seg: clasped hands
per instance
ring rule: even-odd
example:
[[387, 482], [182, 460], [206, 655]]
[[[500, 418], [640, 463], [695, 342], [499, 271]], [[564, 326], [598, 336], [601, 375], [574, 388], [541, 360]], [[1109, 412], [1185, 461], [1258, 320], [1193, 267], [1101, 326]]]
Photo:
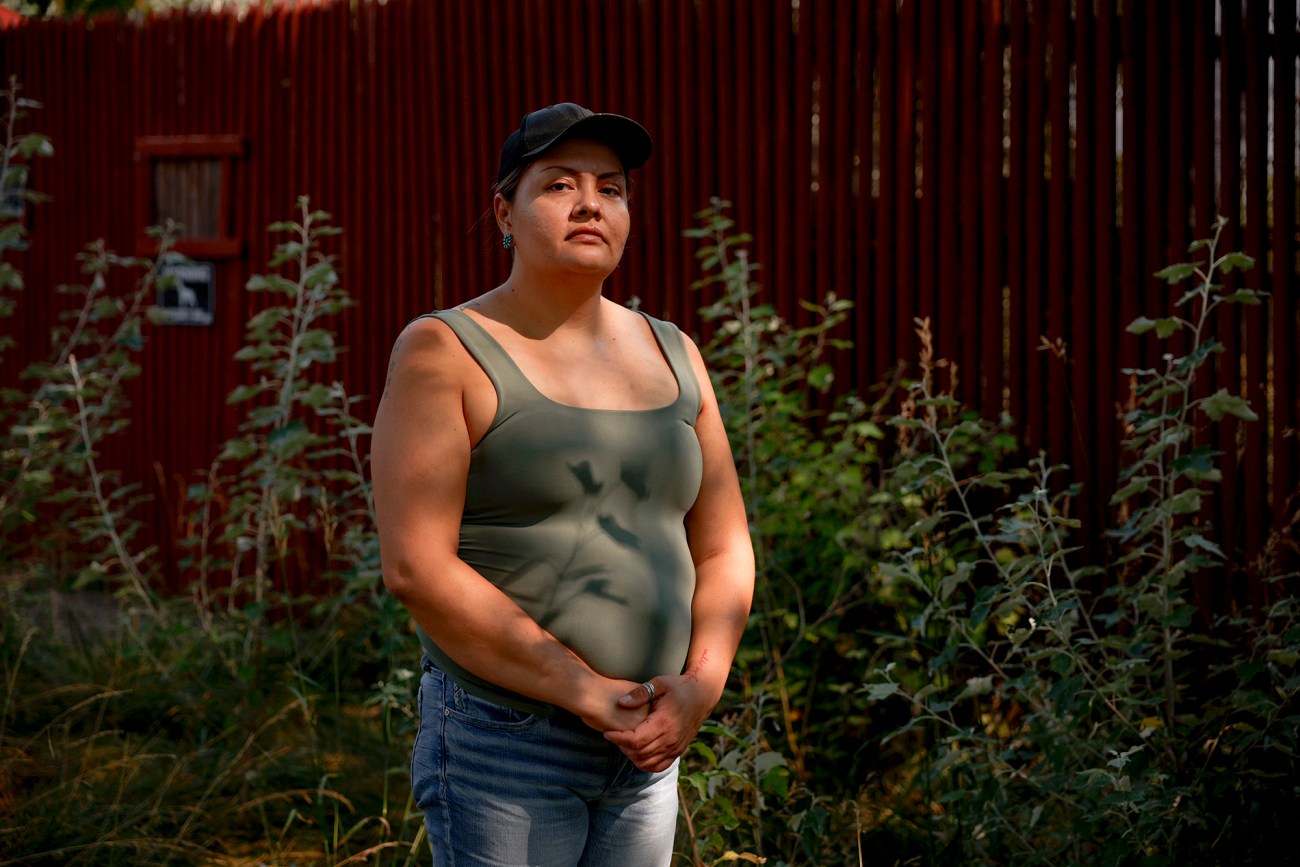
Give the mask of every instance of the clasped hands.
[[683, 675], [654, 677], [650, 681], [654, 687], [653, 701], [644, 686], [638, 684], [617, 699], [617, 715], [624, 726], [629, 718], [636, 721], [631, 728], [609, 728], [604, 730], [605, 738], [617, 746], [640, 769], [654, 773], [667, 769], [688, 747], [712, 709], [714, 703], [703, 685], [694, 677]]

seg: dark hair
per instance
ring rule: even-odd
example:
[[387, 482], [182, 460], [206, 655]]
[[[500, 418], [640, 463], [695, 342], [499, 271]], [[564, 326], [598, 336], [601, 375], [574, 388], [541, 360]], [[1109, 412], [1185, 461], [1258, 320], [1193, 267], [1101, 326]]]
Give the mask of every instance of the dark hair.
[[531, 162], [515, 166], [493, 184], [491, 189], [494, 195], [499, 194], [508, 202], [513, 202], [519, 183]]

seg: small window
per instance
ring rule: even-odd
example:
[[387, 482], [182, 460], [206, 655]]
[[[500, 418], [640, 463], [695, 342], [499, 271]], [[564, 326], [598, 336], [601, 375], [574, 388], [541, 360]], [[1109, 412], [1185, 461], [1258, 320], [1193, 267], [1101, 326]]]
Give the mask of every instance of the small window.
[[151, 137], [136, 139], [137, 178], [137, 207], [141, 254], [156, 251], [156, 242], [145, 234], [146, 227], [161, 224], [171, 218], [183, 227], [175, 250], [188, 256], [207, 259], [234, 258], [242, 253], [242, 241], [233, 236], [232, 211], [233, 170], [235, 160], [244, 154], [244, 140], [233, 136], [186, 136], [182, 137]]

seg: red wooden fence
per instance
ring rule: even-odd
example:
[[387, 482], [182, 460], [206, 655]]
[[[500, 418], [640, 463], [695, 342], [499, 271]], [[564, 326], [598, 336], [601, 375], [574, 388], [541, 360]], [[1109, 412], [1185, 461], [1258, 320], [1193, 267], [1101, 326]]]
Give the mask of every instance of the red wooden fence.
[[[526, 109], [566, 99], [640, 118], [656, 137], [655, 157], [636, 179], [635, 232], [609, 293], [697, 329], [694, 245], [680, 235], [713, 194], [732, 200], [738, 225], [752, 233], [766, 291], [787, 318], [803, 318], [798, 302], [833, 292], [857, 301], [842, 378], [864, 387], [916, 353], [913, 317], [932, 317], [939, 353], [958, 362], [963, 397], [985, 414], [1012, 413], [1031, 449], [1044, 448], [1088, 485], [1087, 523], [1099, 527], [1120, 460], [1117, 414], [1129, 394], [1121, 368], [1155, 363], [1160, 347], [1123, 330], [1136, 315], [1166, 310], [1170, 293], [1149, 275], [1207, 233], [1217, 212], [1232, 218], [1226, 240], [1260, 261], [1243, 285], [1273, 293], [1264, 306], [1224, 310], [1216, 324], [1225, 347], [1206, 385], [1246, 394], [1262, 420], [1207, 430], [1224, 455], [1224, 495], [1211, 518], [1237, 561], [1258, 554], [1275, 531], [1293, 543], [1297, 462], [1297, 0], [1037, 0], [653, 0], [485, 0], [471, 3], [394, 0], [320, 5], [234, 15], [178, 15], [146, 23], [35, 21], [0, 32], [0, 66], [46, 106], [32, 122], [55, 139], [58, 155], [37, 165], [31, 184], [55, 197], [29, 216], [33, 248], [18, 261], [28, 278], [15, 333], [44, 334], [62, 300], [47, 288], [75, 278], [74, 252], [96, 236], [129, 251], [139, 228], [132, 164], [140, 137], [216, 134], [244, 139], [246, 155], [234, 162], [230, 230], [242, 254], [218, 263], [218, 313], [213, 327], [152, 330], [134, 395], [136, 420], [111, 457], [135, 478], [166, 480], [156, 519], [174, 524], [179, 495], [236, 424], [223, 399], [244, 373], [231, 359], [251, 307], [240, 286], [268, 257], [267, 223], [290, 216], [296, 195], [306, 193], [347, 229], [339, 247], [344, 280], [361, 305], [341, 322], [348, 353], [337, 372], [352, 392], [378, 396], [391, 339], [413, 314], [459, 302], [499, 282], [507, 268], [486, 215], [499, 143]], [[34, 340], [7, 361], [6, 379], [40, 348]], [[1040, 350], [1042, 339], [1064, 341], [1066, 362]]]

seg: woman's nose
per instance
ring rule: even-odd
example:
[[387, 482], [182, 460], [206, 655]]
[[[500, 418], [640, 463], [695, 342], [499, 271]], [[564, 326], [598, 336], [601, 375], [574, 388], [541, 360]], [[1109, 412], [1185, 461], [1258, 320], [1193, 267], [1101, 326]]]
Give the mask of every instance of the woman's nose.
[[585, 201], [577, 205], [576, 212], [579, 217], [585, 218], [591, 216], [599, 216], [600, 212], [598, 203], [594, 201]]

